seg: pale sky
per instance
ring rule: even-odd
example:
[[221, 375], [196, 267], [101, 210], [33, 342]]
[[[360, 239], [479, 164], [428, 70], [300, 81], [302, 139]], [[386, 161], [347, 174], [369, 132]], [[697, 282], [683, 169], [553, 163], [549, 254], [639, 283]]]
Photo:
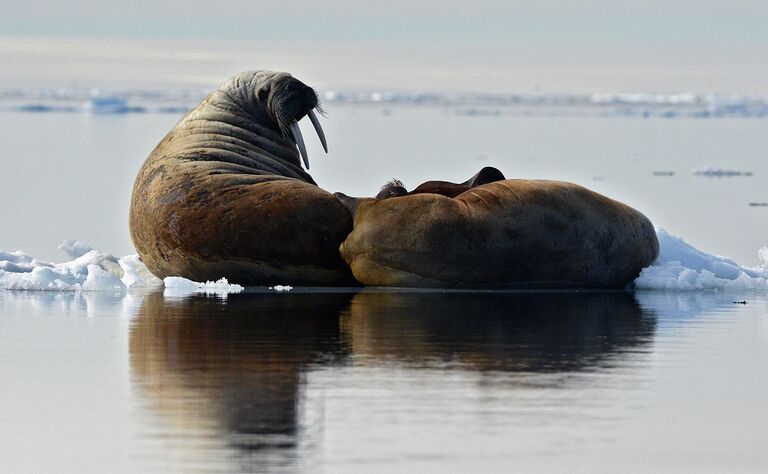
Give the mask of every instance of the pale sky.
[[502, 1], [394, 0], [377, 4], [349, 0], [272, 2], [244, 0], [216, 2], [193, 0], [110, 2], [88, 0], [11, 2], [0, 0], [0, 60], [5, 66], [0, 71], [0, 87], [30, 86], [207, 87], [240, 70], [260, 68], [285, 69], [321, 88], [408, 89], [511, 92], [716, 92], [768, 95], [768, 3], [764, 0], [670, 0]]

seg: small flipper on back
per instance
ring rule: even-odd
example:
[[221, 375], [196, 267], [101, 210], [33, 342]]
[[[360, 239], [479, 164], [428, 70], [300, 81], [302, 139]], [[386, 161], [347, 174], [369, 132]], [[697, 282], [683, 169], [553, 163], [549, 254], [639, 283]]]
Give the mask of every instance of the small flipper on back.
[[468, 180], [463, 183], [462, 184], [470, 188], [506, 179], [501, 171], [493, 167], [483, 167], [478, 173]]

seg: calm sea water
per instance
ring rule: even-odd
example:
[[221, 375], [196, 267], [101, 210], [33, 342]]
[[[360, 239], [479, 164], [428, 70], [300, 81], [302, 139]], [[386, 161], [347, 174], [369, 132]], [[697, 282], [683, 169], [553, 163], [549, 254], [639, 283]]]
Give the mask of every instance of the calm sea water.
[[[287, 294], [248, 292], [227, 297], [170, 298], [159, 294], [0, 292], [0, 470], [7, 472], [481, 472], [764, 472], [768, 466], [768, 302], [764, 294], [551, 292], [411, 292], [297, 289]], [[749, 206], [749, 202], [766, 202], [766, 121], [751, 119], [658, 119], [587, 117], [465, 116], [452, 110], [338, 106], [329, 109], [325, 126], [332, 154], [324, 156], [316, 139], [308, 138], [313, 175], [327, 190], [372, 196], [383, 183], [396, 176], [412, 187], [427, 179], [465, 180], [483, 166], [496, 165], [510, 177], [565, 179], [580, 183], [637, 207], [657, 223], [702, 249], [754, 265], [757, 249], [768, 244], [768, 207]], [[134, 176], [145, 157], [179, 117], [171, 115], [117, 115], [1, 113], [0, 250], [23, 250], [36, 257], [61, 262], [56, 246], [63, 239], [76, 239], [117, 255], [133, 253], [127, 230], [128, 203]], [[706, 166], [751, 172], [751, 176], [709, 179], [692, 172]]]
[[686, 294], [601, 292], [475, 293], [295, 290], [289, 293], [244, 293], [221, 299], [214, 297], [169, 298], [160, 293], [125, 296], [89, 293], [45, 293], [0, 291], [0, 429], [0, 454], [5, 472], [764, 472], [768, 465], [768, 381], [768, 303], [763, 295]]

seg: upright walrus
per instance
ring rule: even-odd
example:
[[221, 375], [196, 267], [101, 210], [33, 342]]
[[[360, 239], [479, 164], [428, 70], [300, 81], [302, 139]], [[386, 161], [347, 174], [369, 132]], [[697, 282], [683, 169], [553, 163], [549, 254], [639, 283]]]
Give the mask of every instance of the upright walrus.
[[130, 229], [133, 242], [143, 262], [157, 277], [180, 276], [200, 281], [224, 277], [241, 284], [266, 284], [283, 283], [317, 285], [340, 285], [354, 282], [347, 266], [339, 256], [338, 247], [352, 229], [352, 219], [345, 207], [329, 193], [318, 187], [310, 175], [301, 168], [300, 155], [308, 169], [306, 150], [298, 125], [299, 119], [309, 116], [324, 146], [325, 138], [313, 110], [319, 106], [315, 91], [287, 73], [256, 71], [241, 73], [229, 79], [179, 122], [154, 149], [141, 168], [134, 185], [130, 211]]
[[658, 241], [652, 224], [643, 214], [624, 204], [572, 183], [541, 180], [505, 179], [497, 169], [485, 168], [469, 181], [459, 184], [434, 181], [421, 185], [409, 194], [397, 180], [385, 186], [376, 198], [352, 198], [339, 193], [335, 194], [354, 214], [354, 229], [340, 247], [341, 255], [350, 266], [356, 279], [365, 285], [415, 287], [585, 287], [620, 288], [637, 277], [641, 269], [654, 261], [659, 253]]

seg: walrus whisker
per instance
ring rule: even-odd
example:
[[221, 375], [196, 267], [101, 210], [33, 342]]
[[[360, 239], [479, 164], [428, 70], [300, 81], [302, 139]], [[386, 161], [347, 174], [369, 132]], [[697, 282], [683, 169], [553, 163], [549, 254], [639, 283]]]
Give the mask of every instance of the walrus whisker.
[[320, 140], [325, 152], [328, 153], [328, 149], [325, 135], [320, 123], [316, 115], [313, 110], [310, 110], [308, 114], [314, 128]]
[[290, 127], [294, 137], [294, 141], [295, 141], [298, 147], [306, 169], [309, 170], [309, 165], [308, 156], [304, 140], [299, 127], [298, 122], [294, 121]]

